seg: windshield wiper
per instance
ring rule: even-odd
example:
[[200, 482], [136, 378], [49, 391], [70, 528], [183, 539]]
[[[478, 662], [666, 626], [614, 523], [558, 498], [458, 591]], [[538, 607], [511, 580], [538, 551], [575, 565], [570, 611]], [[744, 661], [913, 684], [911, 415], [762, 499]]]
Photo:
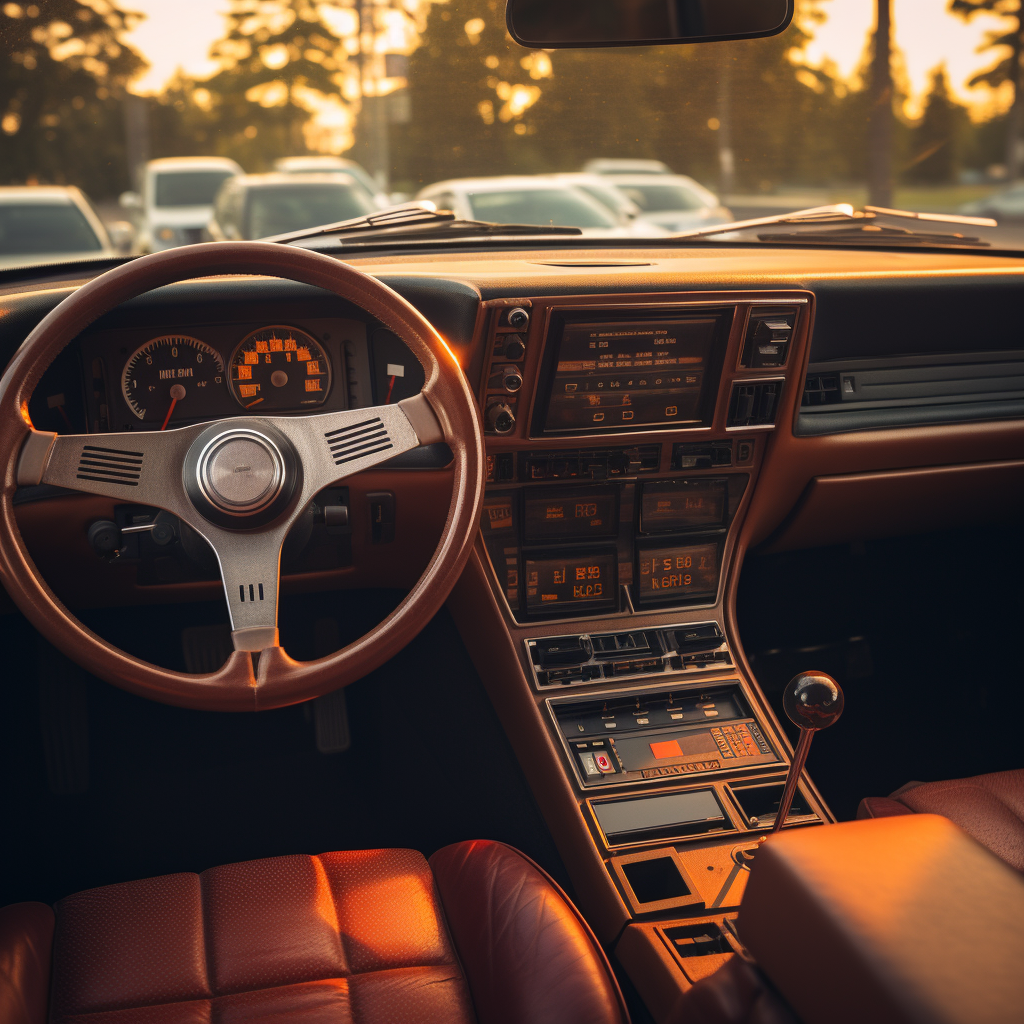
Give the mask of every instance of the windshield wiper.
[[807, 242], [853, 244], [890, 244], [970, 248], [991, 247], [991, 243], [976, 237], [955, 233], [920, 232], [891, 226], [858, 223], [842, 227], [819, 229], [802, 229], [790, 232], [776, 232], [758, 233], [758, 239], [767, 242]]
[[269, 237], [265, 241], [285, 243], [330, 235], [356, 235], [392, 232], [406, 237], [440, 233], [456, 236], [506, 236], [581, 235], [582, 231], [576, 227], [509, 224], [460, 219], [451, 211], [437, 209], [434, 203], [424, 200], [400, 205], [348, 220]]
[[[961, 224], [982, 227], [998, 227], [998, 222], [990, 218], [924, 213], [869, 206], [865, 206], [863, 211], [856, 211], [851, 204], [839, 203], [712, 226], [674, 235], [673, 239], [689, 239], [777, 224], [845, 224], [851, 221], [872, 221], [881, 216], [932, 222]], [[988, 245], [989, 243], [959, 235], [930, 235], [899, 229], [891, 229], [905, 239], [930, 239], [929, 244], [959, 244]], [[872, 224], [869, 232], [867, 224], [852, 229], [851, 237], [867, 241], [869, 233], [880, 239], [889, 229]], [[787, 234], [757, 236], [762, 240], [787, 240], [799, 238], [804, 240], [811, 235], [824, 237], [832, 232], [794, 232]], [[939, 240], [944, 238], [957, 239], [948, 243]]]

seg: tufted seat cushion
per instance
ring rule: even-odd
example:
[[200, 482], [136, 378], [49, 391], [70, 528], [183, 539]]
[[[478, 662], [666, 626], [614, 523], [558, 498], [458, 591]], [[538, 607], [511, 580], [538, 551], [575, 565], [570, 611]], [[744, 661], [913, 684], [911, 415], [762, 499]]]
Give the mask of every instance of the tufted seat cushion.
[[[465, 843], [437, 852], [431, 865], [415, 850], [382, 850], [279, 857], [119, 884], [79, 893], [57, 903], [49, 1019], [54, 1024], [239, 1024], [247, 1022], [302, 1024], [500, 1023], [623, 1024], [628, 1020], [617, 985], [597, 942], [560, 890], [537, 866], [513, 849], [496, 843]], [[25, 1024], [43, 1024], [43, 1018], [24, 1017]]]
[[1024, 873], [1024, 770], [1014, 770], [960, 779], [926, 783], [914, 782], [905, 785], [887, 797], [871, 797], [863, 799], [858, 809], [858, 818], [875, 818], [914, 813], [929, 813], [945, 816], [1010, 866]]

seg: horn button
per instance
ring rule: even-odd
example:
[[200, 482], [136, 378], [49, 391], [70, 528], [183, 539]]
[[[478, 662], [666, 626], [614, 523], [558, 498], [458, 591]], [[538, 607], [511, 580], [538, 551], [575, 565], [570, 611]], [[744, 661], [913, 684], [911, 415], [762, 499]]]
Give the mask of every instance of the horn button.
[[241, 529], [265, 524], [277, 516], [289, 502], [298, 479], [298, 461], [291, 446], [282, 435], [269, 429], [237, 428], [225, 430], [220, 426], [200, 436], [190, 448], [185, 465], [185, 484], [191, 500], [199, 512], [210, 521], [230, 528]]

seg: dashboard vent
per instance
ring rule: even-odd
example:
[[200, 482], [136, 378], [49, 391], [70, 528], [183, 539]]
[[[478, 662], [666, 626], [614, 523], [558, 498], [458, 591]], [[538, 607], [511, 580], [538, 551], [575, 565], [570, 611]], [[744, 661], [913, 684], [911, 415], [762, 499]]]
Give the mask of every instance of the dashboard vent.
[[810, 375], [806, 377], [802, 401], [802, 406], [811, 406], [840, 403], [841, 399], [838, 376], [834, 374]]
[[334, 464], [339, 466], [365, 456], [390, 449], [393, 445], [387, 431], [379, 417], [374, 417], [350, 426], [337, 429], [324, 434]]
[[783, 381], [765, 381], [763, 382], [737, 383], [733, 385], [727, 422], [728, 427], [773, 426], [783, 385]]
[[77, 472], [77, 479], [121, 484], [127, 486], [137, 486], [141, 477], [143, 453], [86, 445], [80, 457]]

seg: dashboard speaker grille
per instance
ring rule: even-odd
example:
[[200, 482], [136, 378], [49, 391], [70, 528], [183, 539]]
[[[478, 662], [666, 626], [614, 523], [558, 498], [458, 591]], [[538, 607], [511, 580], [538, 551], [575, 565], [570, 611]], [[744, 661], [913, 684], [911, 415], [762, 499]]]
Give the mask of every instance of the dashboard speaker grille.
[[141, 477], [144, 453], [86, 445], [80, 457], [77, 472], [78, 479], [121, 484], [127, 486], [137, 486]]
[[325, 433], [330, 454], [335, 464], [339, 466], [365, 456], [390, 449], [393, 445], [384, 424], [378, 416], [370, 419]]

